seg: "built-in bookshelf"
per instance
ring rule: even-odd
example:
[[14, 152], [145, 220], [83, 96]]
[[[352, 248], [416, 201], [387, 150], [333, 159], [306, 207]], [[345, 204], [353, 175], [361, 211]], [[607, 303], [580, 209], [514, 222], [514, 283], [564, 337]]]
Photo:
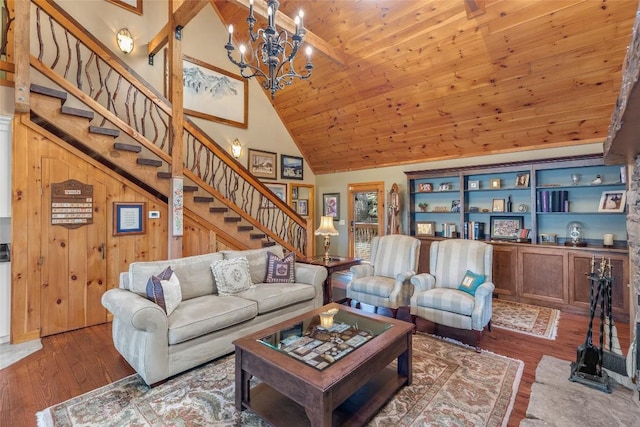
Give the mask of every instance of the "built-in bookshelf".
[[[487, 240], [561, 245], [574, 242], [571, 236], [578, 234], [581, 245], [602, 246], [608, 242], [619, 248], [626, 248], [626, 168], [622, 165], [605, 165], [601, 157], [566, 158], [523, 163], [513, 163], [470, 168], [429, 170], [407, 172], [408, 207], [407, 211], [410, 234], [420, 237], [457, 237]], [[613, 242], [605, 241], [605, 235], [613, 235]]]

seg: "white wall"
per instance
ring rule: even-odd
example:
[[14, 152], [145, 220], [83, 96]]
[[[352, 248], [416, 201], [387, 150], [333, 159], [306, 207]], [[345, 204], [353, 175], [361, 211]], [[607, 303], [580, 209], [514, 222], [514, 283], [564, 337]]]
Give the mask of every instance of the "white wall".
[[[400, 215], [403, 234], [409, 234], [406, 222], [406, 179], [405, 171], [414, 171], [504, 163], [516, 161], [522, 161], [592, 154], [602, 154], [602, 143], [597, 143], [563, 148], [547, 149], [492, 155], [427, 162], [405, 165], [346, 172], [316, 175], [316, 188], [317, 224], [313, 227], [317, 228], [322, 210], [322, 193], [340, 193], [340, 210], [339, 217], [346, 220], [334, 224], [339, 233], [339, 237], [331, 237], [331, 254], [346, 256], [348, 252], [347, 195], [348, 184], [367, 182], [383, 181], [385, 185], [385, 193], [389, 191], [393, 183], [397, 183], [399, 188], [402, 209]], [[316, 242], [316, 253], [323, 253], [322, 245]], [[379, 212], [381, 220], [385, 221], [386, 216], [385, 212]]]
[[[11, 181], [11, 117], [7, 116], [0, 116], [0, 243], [9, 243], [11, 239], [10, 205], [11, 199], [10, 183]], [[10, 263], [4, 263], [0, 262], [0, 344], [4, 343], [9, 341], [10, 331], [11, 285]]]

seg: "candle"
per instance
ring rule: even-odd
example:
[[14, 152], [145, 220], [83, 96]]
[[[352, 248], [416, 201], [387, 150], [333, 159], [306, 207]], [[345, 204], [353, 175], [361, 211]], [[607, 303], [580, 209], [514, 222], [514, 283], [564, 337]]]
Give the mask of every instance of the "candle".
[[603, 242], [604, 246], [613, 246], [614, 244], [614, 235], [612, 234], [606, 233], [608, 234], [604, 234], [603, 238]]
[[232, 44], [233, 27], [233, 25], [229, 25], [228, 29], [229, 35], [229, 39], [228, 43], [231, 44]]

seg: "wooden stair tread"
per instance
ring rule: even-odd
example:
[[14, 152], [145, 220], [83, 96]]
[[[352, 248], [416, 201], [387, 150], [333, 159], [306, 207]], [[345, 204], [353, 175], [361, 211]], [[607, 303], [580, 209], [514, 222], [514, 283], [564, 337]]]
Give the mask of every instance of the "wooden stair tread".
[[224, 221], [227, 222], [239, 222], [243, 219], [240, 217], [224, 217]]
[[250, 236], [251, 239], [261, 239], [266, 237], [266, 234], [262, 233], [251, 233]]
[[238, 227], [238, 231], [250, 231], [254, 229], [254, 227], [250, 225], [239, 225]]
[[163, 162], [159, 160], [154, 159], [142, 158], [138, 158], [136, 162], [137, 164], [141, 165], [158, 167], [162, 166]]
[[94, 112], [89, 110], [85, 110], [78, 108], [66, 106], [62, 106], [60, 111], [64, 114], [71, 115], [92, 120], [94, 117]]
[[30, 84], [30, 92], [37, 93], [43, 95], [52, 97], [57, 98], [65, 102], [67, 98], [67, 93], [63, 91], [58, 90], [43, 86], [35, 84]]
[[97, 134], [99, 134], [116, 137], [120, 135], [120, 131], [117, 129], [107, 128], [96, 126], [89, 126], [89, 132]]
[[194, 196], [194, 202], [199, 203], [209, 203], [214, 201], [214, 199], [213, 197], [205, 196]]
[[262, 247], [266, 247], [275, 246], [276, 244], [276, 242], [270, 241], [263, 241], [262, 246]]
[[224, 213], [228, 212], [228, 208], [223, 206], [224, 207], [210, 207], [209, 210], [212, 213]]
[[141, 152], [141, 148], [139, 145], [120, 143], [116, 142], [113, 146], [114, 150], [133, 152], [137, 153]]
[[171, 172], [159, 171], [161, 172], [157, 172], [157, 177], [160, 179], [168, 179], [172, 178], [172, 176]]
[[183, 191], [186, 192], [194, 192], [198, 190], [200, 188], [197, 186], [192, 186], [186, 185], [184, 186], [183, 187]]

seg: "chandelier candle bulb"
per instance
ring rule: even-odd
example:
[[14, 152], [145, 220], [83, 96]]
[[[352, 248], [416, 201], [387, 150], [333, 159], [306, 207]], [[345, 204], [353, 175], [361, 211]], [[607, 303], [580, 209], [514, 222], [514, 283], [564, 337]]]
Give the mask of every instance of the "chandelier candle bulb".
[[232, 42], [233, 28], [233, 25], [229, 25], [228, 29], [229, 33], [229, 40], [228, 42], [231, 46]]

